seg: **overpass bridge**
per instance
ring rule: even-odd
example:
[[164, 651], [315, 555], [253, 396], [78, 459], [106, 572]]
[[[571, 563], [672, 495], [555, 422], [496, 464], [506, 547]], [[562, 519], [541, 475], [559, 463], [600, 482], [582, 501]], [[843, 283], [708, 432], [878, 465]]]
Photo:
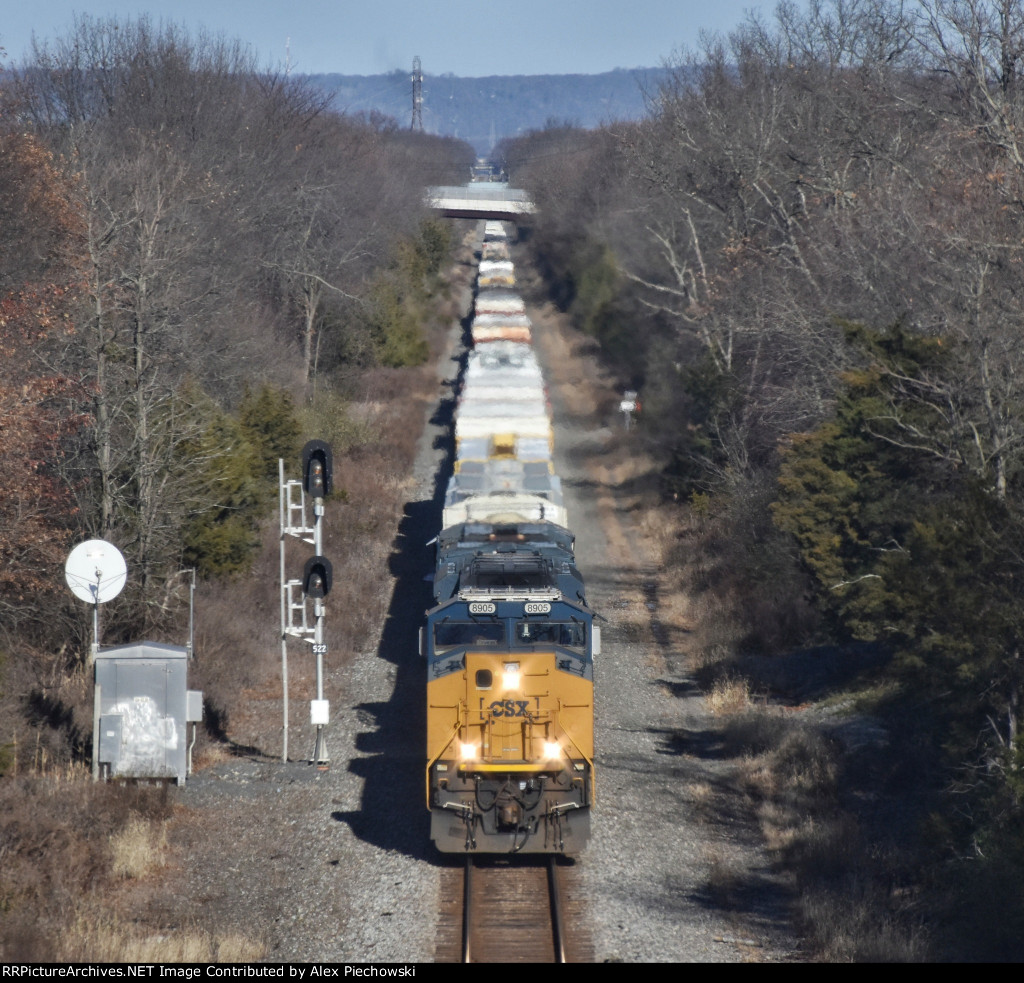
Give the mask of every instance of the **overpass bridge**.
[[461, 186], [441, 186], [428, 188], [426, 199], [428, 206], [439, 211], [442, 216], [448, 217], [482, 219], [514, 222], [521, 225], [535, 212], [535, 207], [525, 191], [511, 188], [507, 183], [491, 182], [480, 182]]

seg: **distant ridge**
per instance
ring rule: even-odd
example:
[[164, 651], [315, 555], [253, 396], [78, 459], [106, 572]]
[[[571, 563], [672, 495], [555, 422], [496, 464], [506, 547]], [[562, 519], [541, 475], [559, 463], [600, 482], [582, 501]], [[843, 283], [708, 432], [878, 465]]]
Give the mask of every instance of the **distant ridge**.
[[[640, 119], [646, 115], [645, 94], [655, 93], [669, 70], [661, 68], [643, 68], [592, 74], [488, 76], [475, 78], [424, 74], [422, 117], [425, 132], [462, 139], [471, 144], [479, 156], [486, 156], [498, 141], [555, 123], [568, 123], [590, 129], [609, 122]], [[352, 114], [381, 114], [393, 118], [400, 128], [410, 126], [412, 109], [410, 72], [397, 70], [387, 74], [368, 76], [333, 74], [309, 74], [305, 78], [334, 97], [334, 109]]]

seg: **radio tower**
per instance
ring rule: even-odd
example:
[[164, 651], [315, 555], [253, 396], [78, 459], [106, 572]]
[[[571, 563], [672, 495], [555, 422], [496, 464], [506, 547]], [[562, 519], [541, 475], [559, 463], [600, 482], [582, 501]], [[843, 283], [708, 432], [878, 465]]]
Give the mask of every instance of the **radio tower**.
[[422, 111], [422, 85], [423, 77], [420, 57], [415, 55], [411, 77], [412, 87], [412, 118], [410, 130], [423, 132]]

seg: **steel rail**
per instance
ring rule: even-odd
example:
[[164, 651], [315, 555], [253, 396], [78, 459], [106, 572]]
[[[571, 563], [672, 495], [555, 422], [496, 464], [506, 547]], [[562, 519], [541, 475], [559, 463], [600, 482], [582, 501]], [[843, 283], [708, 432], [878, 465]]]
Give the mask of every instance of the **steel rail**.
[[471, 911], [473, 859], [467, 855], [465, 863], [463, 895], [462, 940], [462, 949], [461, 962], [467, 964], [471, 962], [471, 932], [472, 926]]
[[564, 943], [564, 932], [561, 895], [558, 881], [557, 862], [557, 855], [551, 854], [548, 859], [548, 882], [550, 898], [552, 933], [554, 952], [554, 959], [556, 963], [565, 963], [566, 959]]

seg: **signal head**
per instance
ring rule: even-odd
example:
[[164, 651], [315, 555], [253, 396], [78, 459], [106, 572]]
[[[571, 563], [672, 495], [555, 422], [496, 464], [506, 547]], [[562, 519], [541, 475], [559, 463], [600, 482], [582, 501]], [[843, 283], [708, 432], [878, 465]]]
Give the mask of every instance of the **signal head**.
[[332, 565], [326, 557], [317, 555], [309, 558], [306, 562], [304, 567], [302, 581], [303, 592], [309, 597], [318, 598], [325, 598], [332, 587]]
[[332, 451], [329, 444], [321, 440], [311, 440], [303, 447], [302, 460], [303, 487], [306, 493], [315, 499], [321, 499], [331, 494], [333, 479], [333, 466]]

